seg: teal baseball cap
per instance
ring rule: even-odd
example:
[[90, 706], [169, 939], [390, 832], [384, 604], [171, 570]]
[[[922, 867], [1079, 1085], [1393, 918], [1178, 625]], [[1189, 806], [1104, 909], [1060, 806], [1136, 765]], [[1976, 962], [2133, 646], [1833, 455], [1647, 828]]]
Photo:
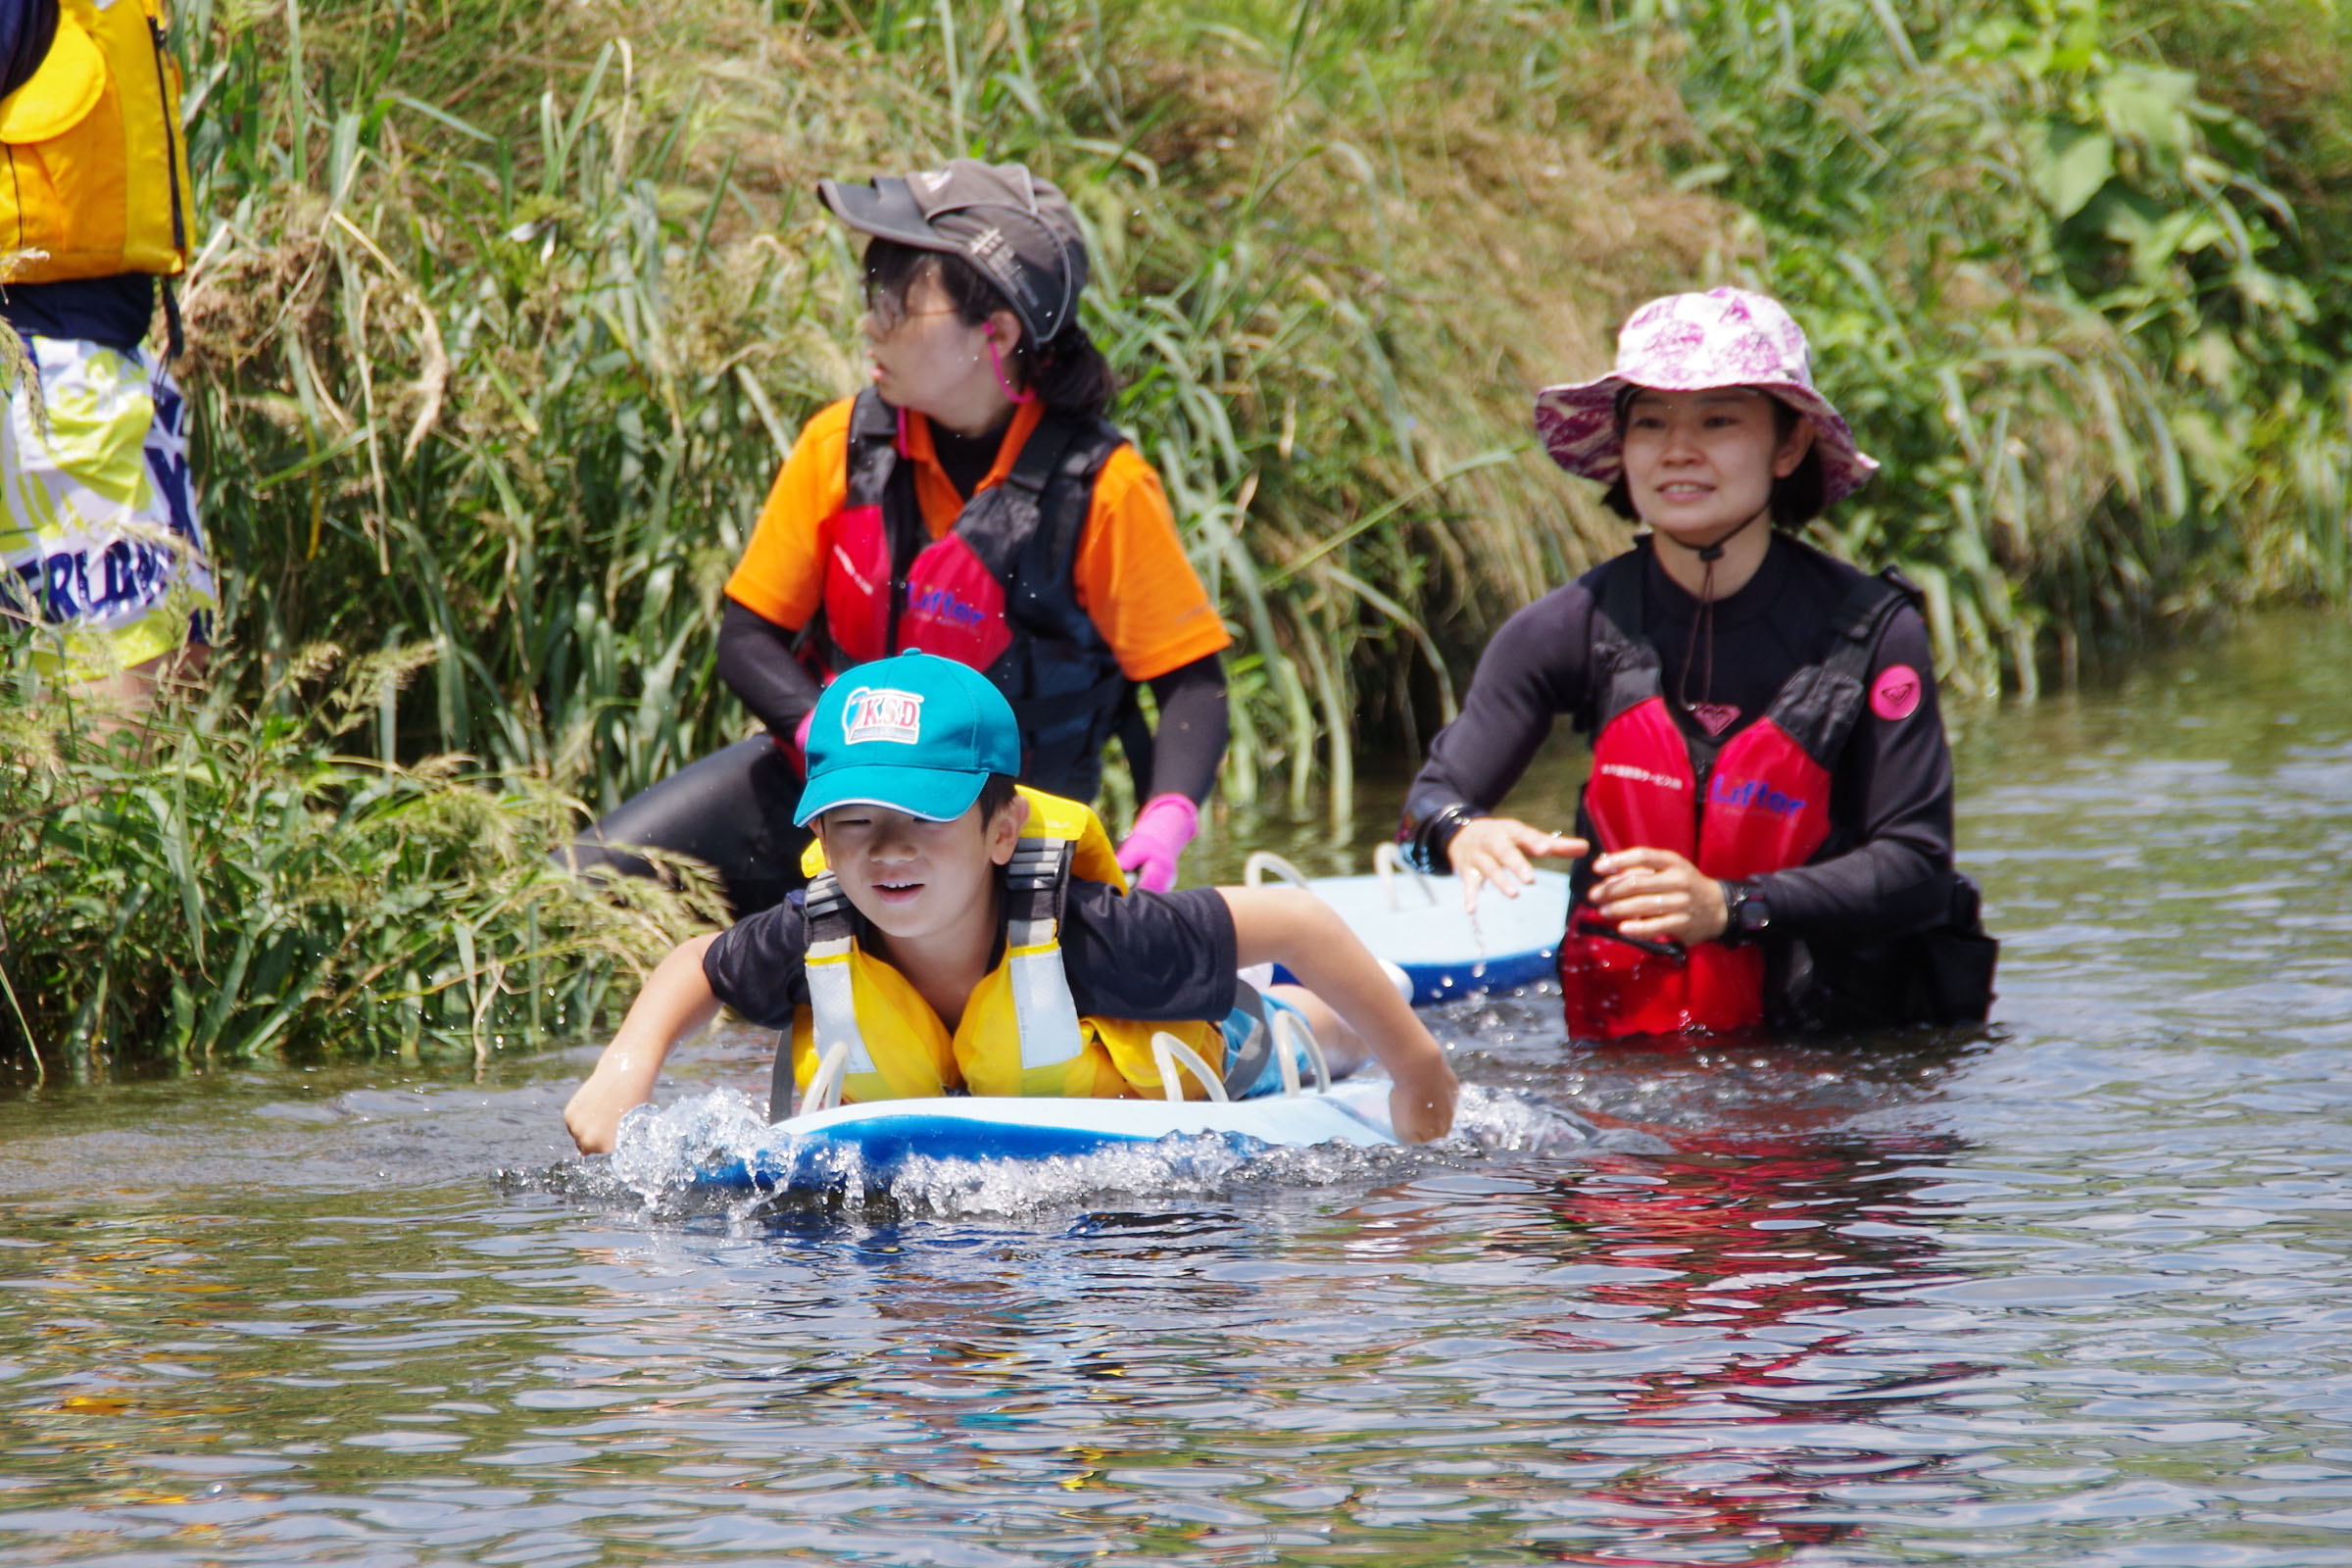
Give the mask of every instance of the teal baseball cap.
[[793, 821], [801, 826], [822, 812], [851, 804], [877, 805], [929, 820], [950, 821], [972, 808], [991, 773], [1017, 775], [1020, 765], [1018, 727], [1008, 701], [987, 676], [952, 659], [915, 652], [856, 665], [826, 686], [812, 714], [807, 744], [808, 779]]

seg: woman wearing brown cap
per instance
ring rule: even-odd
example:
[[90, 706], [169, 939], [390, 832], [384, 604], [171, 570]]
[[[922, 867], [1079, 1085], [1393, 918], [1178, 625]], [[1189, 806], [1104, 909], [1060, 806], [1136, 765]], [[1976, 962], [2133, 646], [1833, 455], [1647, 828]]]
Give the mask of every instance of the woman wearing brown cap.
[[[1156, 473], [1103, 416], [1116, 379], [1077, 318], [1089, 257], [1063, 193], [1023, 167], [957, 160], [938, 170], [859, 184], [820, 181], [819, 197], [844, 223], [869, 236], [864, 259], [868, 387], [820, 411], [804, 426], [726, 590], [717, 669], [768, 732], [700, 760], [604, 818], [595, 834], [606, 845], [651, 845], [705, 858], [719, 869], [739, 914], [770, 906], [796, 885], [803, 835], [792, 825], [807, 726], [823, 683], [860, 662], [918, 648], [984, 670], [1009, 698], [1021, 725], [1025, 783], [1085, 802], [1098, 792], [1102, 745], [1117, 733], [1146, 802], [1118, 857], [1146, 889], [1170, 888], [1228, 740], [1221, 619], [1186, 557]], [[1140, 720], [1134, 690], [1149, 682], [1161, 717], [1155, 736]], [[637, 868], [631, 858], [582, 845], [574, 858]]]

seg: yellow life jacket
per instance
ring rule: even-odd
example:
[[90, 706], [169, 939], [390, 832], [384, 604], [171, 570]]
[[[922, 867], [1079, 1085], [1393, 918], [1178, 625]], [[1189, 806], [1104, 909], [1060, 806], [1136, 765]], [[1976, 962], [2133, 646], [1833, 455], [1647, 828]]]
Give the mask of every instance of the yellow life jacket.
[[[1165, 1094], [1151, 1041], [1155, 1031], [1173, 1034], [1214, 1067], [1223, 1061], [1222, 1023], [1141, 1021], [1078, 1016], [1063, 967], [1058, 932], [1066, 887], [1073, 875], [1128, 891], [1108, 838], [1095, 813], [1085, 805], [1020, 786], [1031, 815], [1004, 876], [1005, 956], [974, 990], [953, 1034], [905, 975], [858, 944], [850, 907], [815, 842], [804, 853], [809, 942], [806, 959], [810, 1002], [796, 1014], [791, 1049], [796, 1082], [808, 1087], [825, 1051], [840, 1043], [849, 1046], [844, 1102], [932, 1097], [960, 1090], [973, 1095], [1111, 1098]], [[1188, 1073], [1178, 1073], [1188, 1099], [1207, 1094]]]
[[0, 254], [23, 252], [0, 272], [0, 283], [37, 283], [140, 272], [169, 276], [182, 272], [190, 257], [190, 182], [181, 128], [179, 69], [167, 47], [164, 0], [61, 0], [56, 39], [36, 74], [0, 102], [0, 154], [8, 165], [0, 183]]

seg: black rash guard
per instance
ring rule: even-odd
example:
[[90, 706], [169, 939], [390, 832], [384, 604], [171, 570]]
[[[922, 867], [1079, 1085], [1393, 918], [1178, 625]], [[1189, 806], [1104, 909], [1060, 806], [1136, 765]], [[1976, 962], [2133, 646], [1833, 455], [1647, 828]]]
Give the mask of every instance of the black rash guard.
[[36, 74], [51, 50], [58, 26], [60, 8], [58, 0], [0, 0], [0, 97], [12, 95]]
[[797, 632], [770, 620], [732, 599], [724, 600], [714, 662], [720, 678], [771, 733], [788, 738], [795, 735], [802, 720], [813, 710], [821, 690], [815, 677], [793, 653]]
[[[1869, 685], [1890, 666], [1906, 665], [1918, 675], [1918, 706], [1899, 718], [1882, 717], [1867, 703], [1832, 771], [1831, 838], [1825, 858], [1759, 879], [1776, 927], [1796, 936], [1880, 940], [1936, 926], [1948, 917], [1953, 848], [1952, 766], [1939, 716], [1926, 625], [1914, 608], [1896, 612], [1874, 657]], [[1590, 629], [1600, 567], [1512, 615], [1484, 652], [1458, 718], [1438, 734], [1408, 795], [1404, 831], [1441, 869], [1450, 832], [1435, 819], [1450, 806], [1487, 815], [1501, 804], [1561, 713], [1589, 738], [1593, 732]], [[1754, 578], [1715, 606], [1711, 687], [1704, 626], [1690, 648], [1696, 602], [1646, 557], [1643, 636], [1660, 657], [1663, 689], [1680, 721], [1690, 722], [1679, 702], [1729, 704], [1740, 710], [1730, 734], [1761, 714], [1789, 674], [1828, 656], [1835, 616], [1861, 572], [1777, 535]], [[1515, 814], [1552, 819], [1556, 812], [1530, 808]]]
[[994, 429], [975, 436], [958, 433], [934, 419], [930, 422], [934, 455], [941, 468], [961, 498], [968, 503], [977, 487], [998, 459], [1010, 416]]

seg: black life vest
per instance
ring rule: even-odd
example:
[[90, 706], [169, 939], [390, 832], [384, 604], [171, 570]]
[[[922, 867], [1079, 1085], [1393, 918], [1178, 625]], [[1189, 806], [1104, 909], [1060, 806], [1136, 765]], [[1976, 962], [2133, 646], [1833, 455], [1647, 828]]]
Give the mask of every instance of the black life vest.
[[1074, 592], [1074, 564], [1102, 467], [1126, 439], [1104, 420], [1079, 422], [1049, 414], [1032, 430], [1004, 482], [975, 493], [949, 533], [932, 540], [915, 498], [912, 466], [901, 461], [899, 415], [870, 388], [857, 397], [848, 425], [846, 500], [821, 532], [830, 541], [821, 609], [803, 649], [825, 680], [858, 663], [915, 649], [955, 659], [987, 674], [1008, 698], [1021, 730], [1024, 782], [1056, 796], [1091, 802], [1100, 784], [1102, 751], [1131, 700], [1132, 687]]
[[[1660, 659], [1642, 634], [1648, 541], [1604, 567], [1591, 627], [1594, 764], [1580, 799], [1579, 830], [1595, 848], [1573, 867], [1570, 923], [1558, 956], [1570, 1035], [1585, 1038], [1741, 1029], [1767, 1021], [1767, 949], [1706, 942], [1679, 955], [1653, 954], [1618, 935], [1590, 906], [1592, 856], [1638, 846], [1671, 850], [1718, 880], [1746, 879], [1843, 852], [1832, 825], [1829, 797], [1835, 763], [1862, 710], [1877, 647], [1895, 612], [1917, 594], [1895, 574], [1857, 581], [1834, 617], [1835, 638], [1826, 659], [1791, 672], [1761, 716], [1724, 737], [1705, 737], [1678, 719], [1663, 693]], [[1784, 538], [1774, 548], [1808, 549]]]

